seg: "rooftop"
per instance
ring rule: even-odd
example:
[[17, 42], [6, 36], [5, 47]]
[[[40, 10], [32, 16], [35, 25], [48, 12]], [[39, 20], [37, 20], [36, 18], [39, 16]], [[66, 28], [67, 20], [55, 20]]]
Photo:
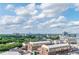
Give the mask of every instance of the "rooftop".
[[41, 44], [50, 43], [52, 41], [40, 41], [36, 42], [28, 42], [31, 44]]
[[66, 46], [70, 46], [67, 44], [57, 44], [53, 45], [42, 45], [44, 46], [41, 46], [49, 49], [50, 48], [54, 48]]

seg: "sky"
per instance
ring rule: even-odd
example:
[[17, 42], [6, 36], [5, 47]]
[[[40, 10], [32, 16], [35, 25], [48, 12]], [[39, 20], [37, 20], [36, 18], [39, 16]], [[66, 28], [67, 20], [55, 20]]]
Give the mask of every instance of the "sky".
[[9, 33], [35, 33], [33, 34], [41, 33], [45, 34], [46, 33], [50, 33], [48, 34], [53, 33], [61, 33], [65, 31], [67, 32], [74, 33], [79, 33], [79, 4], [75, 3], [74, 4], [72, 3], [0, 3], [0, 33], [6, 33], [4, 34]]

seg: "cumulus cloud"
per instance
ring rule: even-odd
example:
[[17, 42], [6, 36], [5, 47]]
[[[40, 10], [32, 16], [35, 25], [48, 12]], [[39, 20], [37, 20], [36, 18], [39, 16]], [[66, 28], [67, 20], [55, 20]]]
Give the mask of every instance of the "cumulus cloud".
[[[35, 30], [40, 29], [38, 30], [39, 32], [41, 27], [42, 31], [49, 29], [51, 30], [49, 31], [65, 31], [63, 30], [69, 31], [73, 29], [73, 31], [79, 28], [79, 21], [75, 21], [77, 20], [73, 21], [74, 20], [69, 21], [70, 20], [66, 19], [66, 17], [61, 14], [66, 11], [69, 7], [71, 4], [61, 3], [46, 3], [38, 4], [38, 7], [37, 4], [31, 3], [33, 4], [27, 4], [24, 6], [17, 7], [17, 8], [10, 4], [9, 3], [6, 7], [6, 10], [12, 10], [17, 14], [15, 15], [8, 15], [0, 16], [0, 20], [1, 18], [0, 23], [1, 21], [0, 26], [2, 26], [1, 29], [6, 29], [15, 30], [15, 32], [19, 31], [18, 32], [24, 31], [23, 32], [25, 31], [26, 32], [28, 28], [29, 32], [32, 28], [32, 30], [35, 29]], [[79, 4], [75, 4], [76, 9], [79, 10]]]
[[29, 4], [25, 6], [18, 8], [15, 9], [16, 16], [17, 15], [25, 17], [28, 17], [28, 19], [27, 23], [29, 24], [33, 22], [37, 19], [37, 16], [36, 15], [38, 11], [34, 8], [37, 8], [34, 6], [37, 6], [33, 3], [31, 4]]
[[22, 28], [27, 29], [33, 28], [32, 27], [32, 25], [27, 25]]
[[8, 10], [14, 10], [15, 9], [14, 5], [10, 4], [8, 4], [5, 9]]
[[26, 15], [30, 13], [24, 8], [22, 7], [15, 10], [15, 11], [17, 15]]
[[[43, 3], [42, 5], [41, 3], [39, 7], [41, 11], [38, 15], [34, 15], [33, 17], [30, 18], [32, 19], [27, 22], [33, 23], [31, 22], [40, 21], [37, 19], [41, 19], [40, 20], [45, 18], [54, 17], [58, 16], [59, 14], [67, 10], [68, 9], [70, 4], [53, 4], [49, 3], [51, 4], [47, 3]], [[38, 12], [39, 12], [39, 11], [38, 10]]]
[[[60, 16], [56, 18], [54, 18], [52, 19], [42, 23], [38, 24], [38, 28], [41, 29], [47, 29], [54, 30], [58, 32], [60, 32], [61, 29], [61, 32], [66, 31], [70, 32], [74, 32], [76, 33], [78, 31], [79, 27], [79, 21], [74, 20], [76, 21], [72, 20], [71, 21], [67, 20], [64, 16]], [[75, 30], [76, 30], [77, 31], [75, 31]]]
[[1, 18], [1, 24], [8, 25], [9, 25], [13, 23], [13, 19], [16, 17], [12, 16], [1, 16], [2, 20]]
[[27, 15], [25, 16], [29, 15], [33, 15], [36, 14], [37, 11], [35, 9], [35, 4], [33, 3], [34, 4], [29, 4], [25, 6], [18, 8], [15, 9], [15, 13], [18, 15], [24, 15], [22, 16]]
[[79, 26], [79, 21], [72, 21], [67, 25], [74, 26]]
[[65, 4], [61, 3], [63, 4], [57, 3], [58, 4], [54, 3], [54, 4], [49, 3], [51, 4], [47, 3], [43, 3], [45, 4], [41, 4], [40, 8], [42, 9], [42, 13], [46, 14], [45, 15], [50, 17], [51, 16], [57, 16], [58, 14], [63, 12], [67, 10], [68, 9], [70, 4], [67, 4], [63, 3]]
[[1, 23], [0, 24], [5, 25], [9, 25], [20, 24], [24, 22], [25, 22], [25, 21], [24, 17], [18, 16], [11, 16], [7, 15], [5, 16], [1, 16]]
[[75, 3], [74, 6], [76, 7], [75, 10], [75, 11], [79, 11], [79, 4], [77, 3]]
[[63, 24], [67, 22], [64, 16], [59, 16], [58, 18], [54, 18], [45, 22], [39, 24], [38, 27], [48, 28], [52, 27], [63, 26]]

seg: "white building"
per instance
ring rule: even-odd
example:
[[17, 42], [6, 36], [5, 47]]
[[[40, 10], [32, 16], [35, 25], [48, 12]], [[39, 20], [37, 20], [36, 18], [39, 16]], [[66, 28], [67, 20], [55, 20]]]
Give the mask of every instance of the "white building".
[[69, 43], [76, 44], [77, 43], [76, 38], [77, 37], [72, 36], [72, 37], [67, 34], [65, 35], [61, 34], [63, 35], [59, 35], [61, 41], [62, 39], [64, 42], [65, 43]]

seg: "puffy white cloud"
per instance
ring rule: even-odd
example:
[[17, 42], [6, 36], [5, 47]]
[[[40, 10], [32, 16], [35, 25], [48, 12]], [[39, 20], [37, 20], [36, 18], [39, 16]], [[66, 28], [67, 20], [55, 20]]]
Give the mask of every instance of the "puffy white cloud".
[[[23, 7], [17, 8], [15, 11], [17, 15], [21, 15], [24, 16], [25, 14], [25, 16], [30, 18], [31, 19], [27, 21], [27, 23], [31, 23], [37, 21], [38, 21], [38, 19], [49, 17], [54, 17], [58, 15], [58, 14], [63, 12], [64, 11], [68, 9], [69, 4], [55, 4], [47, 3], [49, 4], [46, 3], [42, 3], [44, 4], [40, 4], [38, 7], [40, 8], [41, 12], [38, 11], [36, 9], [36, 5], [34, 4], [29, 4]], [[39, 12], [38, 16], [37, 14]]]
[[[59, 16], [58, 18], [54, 18], [43, 23], [40, 23], [38, 26], [38, 28], [43, 29], [47, 29], [54, 30], [58, 32], [60, 32], [61, 29], [61, 32], [66, 31], [70, 32], [74, 32], [74, 33], [78, 31], [79, 27], [79, 21], [72, 21], [74, 20], [70, 21], [68, 20], [63, 16]], [[75, 30], [76, 30], [76, 31], [75, 32]]]
[[[74, 20], [76, 21], [72, 20], [69, 20], [71, 21], [67, 20], [64, 16], [60, 16], [56, 18], [54, 18], [52, 19], [39, 24], [38, 23], [38, 28], [45, 29], [49, 28], [50, 30], [51, 28], [54, 29], [58, 30], [61, 29], [63, 31], [68, 31], [68, 29], [71, 33], [70, 29], [71, 30], [75, 31], [73, 30], [76, 29], [74, 30], [79, 29], [79, 21]], [[58, 29], [56, 29], [56, 28], [57, 28]], [[77, 31], [76, 30], [76, 32], [77, 32]]]
[[60, 33], [64, 31], [76, 33], [79, 31], [78, 28], [79, 30], [79, 21], [74, 20], [76, 21], [72, 20], [69, 20], [71, 21], [67, 20], [64, 16], [59, 16], [58, 18], [54, 18], [43, 23], [38, 24], [38, 28], [41, 29], [46, 29], [44, 30], [49, 29], [51, 31], [52, 30], [56, 32], [56, 31]]
[[5, 25], [12, 25], [17, 24], [21, 24], [25, 22], [25, 18], [21, 16], [13, 16], [5, 15], [7, 16], [2, 16], [0, 17], [1, 19], [1, 23], [0, 24]]
[[8, 10], [14, 10], [15, 9], [14, 5], [10, 4], [8, 4], [5, 9]]
[[32, 25], [27, 25], [22, 28], [27, 29], [33, 28], [32, 27]]
[[45, 14], [41, 13], [38, 15], [37, 14], [37, 19], [40, 19], [45, 17]]
[[79, 21], [73, 21], [73, 23], [72, 21], [73, 25], [78, 25], [79, 27]]
[[10, 15], [6, 16], [1, 16], [2, 19], [0, 20], [2, 21], [1, 24], [9, 25], [13, 23], [13, 19], [16, 17], [12, 16], [8, 16]]
[[[50, 32], [51, 30], [52, 32], [55, 31], [59, 32], [58, 31], [60, 32], [65, 30], [68, 31], [72, 30], [73, 31], [79, 29], [79, 21], [74, 21], [72, 20], [70, 21], [65, 18], [65, 16], [61, 16], [60, 14], [64, 12], [68, 9], [70, 4], [60, 3], [51, 3], [53, 4], [49, 3], [42, 3], [44, 4], [39, 4], [38, 8], [37, 6], [36, 8], [36, 4], [28, 4], [25, 6], [18, 7], [16, 8], [12, 5], [8, 4], [10, 5], [7, 5], [6, 9], [9, 10], [14, 10], [16, 14], [15, 16], [8, 15], [2, 16], [0, 16], [0, 20], [1, 18], [0, 23], [0, 30], [7, 29], [8, 30], [9, 29], [14, 31], [15, 32], [19, 32], [23, 31], [24, 32], [25, 31], [26, 33], [27, 29], [30, 33], [30, 30], [34, 31], [32, 30], [37, 30], [37, 28], [39, 33], [41, 27], [42, 30], [41, 31], [42, 33], [45, 29], [47, 31], [48, 28]], [[75, 5], [77, 10], [79, 10], [79, 4], [77, 4]]]
[[49, 16], [53, 16], [53, 17], [58, 15], [58, 14], [63, 12], [67, 10], [68, 9], [70, 4], [62, 3], [61, 4], [59, 3], [56, 4], [56, 3], [51, 4], [53, 3], [48, 4], [50, 3], [44, 3], [42, 4], [41, 4], [40, 8], [42, 9], [42, 13], [46, 14], [44, 15], [51, 17]]
[[25, 22], [26, 21], [25, 17], [20, 16], [16, 16], [14, 20], [12, 21], [16, 24], [20, 24]]
[[75, 11], [79, 11], [79, 3], [75, 3], [74, 6], [76, 7], [75, 10]]
[[29, 4], [25, 6], [18, 8], [15, 9], [16, 14], [19, 15], [24, 15], [22, 16], [26, 15], [24, 16], [31, 15], [35, 15], [37, 12], [37, 10], [35, 10], [35, 4], [33, 3], [34, 4]]
[[61, 23], [56, 23], [58, 24], [54, 24], [50, 25], [51, 28], [58, 27], [63, 27], [67, 24]]
[[35, 15], [31, 17], [31, 19], [27, 22], [29, 23], [30, 22], [31, 23], [36, 21], [40, 21], [37, 19], [41, 19], [40, 20], [45, 18], [48, 17], [54, 17], [58, 16], [58, 14], [63, 12], [68, 9], [68, 8], [70, 4], [54, 4], [48, 3], [45, 3], [41, 4], [39, 8], [41, 9], [41, 13], [40, 11], [39, 15]]
[[55, 22], [56, 19], [52, 19], [52, 20], [47, 21], [39, 24], [38, 27], [42, 28], [40, 27], [44, 28], [47, 28], [48, 26], [48, 29], [50, 25], [54, 22]]
[[[48, 17], [56, 17], [58, 14], [63, 12], [68, 9], [69, 4], [55, 4], [47, 3], [49, 4], [45, 3], [41, 4], [37, 7], [39, 7], [41, 11], [40, 13], [39, 10], [36, 10], [36, 6], [33, 2], [33, 4], [29, 4], [23, 7], [17, 8], [15, 11], [17, 15], [25, 16], [31, 18], [26, 22], [29, 24], [30, 24], [36, 21], [40, 21], [37, 19], [41, 19], [40, 20], [45, 18]], [[36, 14], [39, 13], [38, 15]]]
[[79, 26], [79, 21], [72, 21], [67, 25], [74, 26]]
[[5, 31], [6, 30], [7, 31], [9, 30], [13, 32], [17, 31], [15, 32], [22, 31], [23, 30], [32, 28], [32, 25], [26, 23], [27, 21], [25, 17], [19, 16], [13, 16], [8, 15], [4, 16], [0, 16], [1, 21], [0, 22], [1, 22], [0, 25], [1, 28], [0, 31], [4, 30]]
[[64, 16], [59, 16], [58, 18], [54, 18], [43, 23], [41, 23], [37, 26], [39, 27], [44, 28], [49, 28], [53, 27], [62, 26], [67, 22]]
[[56, 21], [57, 22], [66, 22], [66, 18], [63, 16], [59, 16]]
[[30, 13], [24, 8], [22, 7], [15, 10], [15, 11], [17, 15], [26, 15]]
[[[38, 15], [35, 15], [31, 16], [31, 18], [26, 22], [29, 24], [33, 23], [33, 22], [37, 21], [42, 20], [40, 19], [45, 18], [45, 15], [42, 13]], [[38, 19], [39, 19], [39, 20], [38, 20]]]

